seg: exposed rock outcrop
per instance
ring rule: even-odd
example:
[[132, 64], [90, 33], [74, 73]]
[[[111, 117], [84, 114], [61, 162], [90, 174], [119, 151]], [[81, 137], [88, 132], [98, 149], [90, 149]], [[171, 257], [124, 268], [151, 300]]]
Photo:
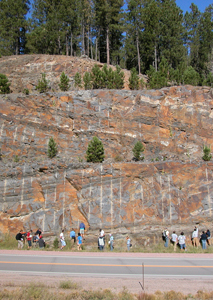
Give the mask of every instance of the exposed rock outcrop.
[[[205, 87], [182, 86], [162, 89], [157, 91], [151, 90], [138, 91], [110, 90], [75, 91], [41, 94], [33, 93], [28, 96], [18, 94], [0, 95], [0, 144], [2, 156], [0, 163], [0, 233], [15, 232], [21, 227], [34, 229], [40, 226], [45, 232], [56, 233], [62, 227], [69, 229], [78, 227], [80, 221], [84, 221], [88, 229], [95, 230], [101, 227], [113, 229], [120, 233], [159, 230], [164, 226], [187, 226], [198, 222], [208, 224], [212, 221], [213, 205], [213, 182], [212, 178], [213, 164], [202, 160], [203, 144], [213, 146], [213, 116], [212, 112], [213, 106], [212, 89]], [[85, 161], [85, 153], [89, 142], [95, 135], [103, 141], [106, 157], [103, 164], [90, 164]], [[141, 140], [145, 147], [143, 162], [133, 162], [132, 148], [137, 140]], [[52, 160], [47, 158], [47, 145], [51, 135], [57, 143], [59, 152]], [[20, 162], [13, 162], [15, 154]]]

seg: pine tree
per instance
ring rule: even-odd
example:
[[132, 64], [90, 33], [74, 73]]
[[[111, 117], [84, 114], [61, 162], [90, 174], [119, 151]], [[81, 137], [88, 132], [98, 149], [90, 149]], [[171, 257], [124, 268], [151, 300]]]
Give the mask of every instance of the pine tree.
[[66, 76], [64, 72], [63, 71], [60, 77], [60, 81], [59, 86], [62, 91], [68, 91], [69, 87], [70, 87], [69, 84], [69, 79], [67, 75]]
[[141, 160], [145, 159], [144, 158], [144, 157], [141, 156], [141, 154], [144, 150], [144, 148], [143, 144], [139, 141], [138, 140], [135, 144], [133, 149], [134, 159], [138, 161]]
[[0, 74], [0, 94], [9, 94], [10, 92], [10, 87], [9, 89], [10, 83], [8, 81], [8, 79], [6, 75], [2, 74]]
[[85, 72], [83, 79], [84, 83], [84, 87], [86, 91], [87, 90], [92, 89], [93, 85], [92, 82], [92, 78], [91, 73], [87, 72]]
[[116, 0], [118, 1], [110, 0], [105, 1], [101, 0], [94, 0], [95, 22], [96, 28], [98, 28], [100, 36], [99, 37], [99, 47], [103, 44], [103, 49], [98, 49], [100, 50], [101, 60], [103, 62], [107, 62], [108, 66], [110, 63], [110, 57], [113, 51], [118, 49], [118, 45], [121, 47], [120, 42], [122, 38], [122, 21], [121, 23], [122, 16], [122, 12], [123, 0]]
[[52, 158], [55, 156], [56, 156], [57, 152], [57, 145], [52, 136], [49, 140], [48, 147], [48, 155], [51, 159]]
[[105, 156], [104, 153], [103, 143], [95, 136], [90, 143], [89, 142], [88, 148], [86, 152], [86, 156], [87, 162], [94, 162], [92, 163], [99, 162], [103, 162]]
[[41, 80], [38, 81], [38, 85], [36, 86], [36, 90], [37, 90], [41, 93], [43, 93], [47, 91], [48, 89], [48, 80], [47, 82], [45, 73], [42, 73], [42, 77]]
[[81, 74], [78, 72], [77, 72], [74, 77], [74, 81], [75, 87], [81, 88], [82, 87], [82, 83]]
[[5, 55], [10, 55], [14, 54], [16, 55], [24, 53], [25, 49], [25, 36], [26, 28], [28, 23], [26, 20], [26, 14], [28, 13], [30, 4], [29, 0], [1, 0], [0, 3], [0, 54]]
[[138, 77], [137, 72], [135, 68], [134, 67], [131, 71], [131, 73], [129, 79], [129, 88], [132, 90], [138, 90], [139, 88], [139, 75]]
[[204, 161], [210, 161], [212, 157], [211, 153], [210, 155], [211, 151], [211, 148], [207, 146], [204, 146], [203, 148], [203, 152], [204, 154], [202, 158]]

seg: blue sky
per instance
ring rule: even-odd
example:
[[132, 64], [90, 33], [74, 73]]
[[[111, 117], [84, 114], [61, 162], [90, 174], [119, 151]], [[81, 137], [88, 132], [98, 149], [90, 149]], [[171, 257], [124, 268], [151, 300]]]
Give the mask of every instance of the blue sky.
[[190, 11], [190, 10], [189, 6], [190, 8], [191, 3], [193, 3], [198, 6], [199, 10], [202, 12], [204, 12], [205, 8], [209, 6], [211, 4], [213, 4], [213, 0], [193, 0], [195, 1], [191, 0], [176, 0], [176, 2], [177, 6], [178, 6], [182, 9], [185, 14], [186, 11]]

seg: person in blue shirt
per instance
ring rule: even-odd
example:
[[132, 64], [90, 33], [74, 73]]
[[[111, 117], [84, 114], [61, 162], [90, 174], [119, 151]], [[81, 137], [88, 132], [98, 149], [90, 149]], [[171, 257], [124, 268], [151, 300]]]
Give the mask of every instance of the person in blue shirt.
[[82, 221], [79, 226], [79, 230], [82, 237], [83, 239], [84, 237], [85, 229], [85, 225]]
[[83, 240], [81, 235], [82, 234], [78, 233], [77, 243], [78, 247], [78, 250], [82, 250], [82, 240]]
[[72, 231], [70, 233], [70, 238], [74, 240], [74, 244], [76, 241], [76, 234], [73, 228], [72, 227]]

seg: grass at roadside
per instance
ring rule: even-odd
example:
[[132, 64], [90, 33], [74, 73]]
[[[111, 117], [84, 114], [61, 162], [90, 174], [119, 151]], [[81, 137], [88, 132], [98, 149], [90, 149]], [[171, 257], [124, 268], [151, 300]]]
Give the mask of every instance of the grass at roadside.
[[144, 293], [136, 294], [129, 292], [124, 286], [121, 292], [113, 292], [109, 289], [89, 290], [82, 289], [81, 286], [71, 281], [63, 282], [59, 282], [58, 286], [48, 286], [44, 284], [35, 283], [31, 283], [26, 285], [19, 286], [11, 285], [10, 283], [1, 285], [0, 294], [0, 299], [4, 299], [17, 300], [17, 299], [24, 300], [34, 299], [41, 300], [66, 300], [70, 299], [81, 300], [194, 300], [208, 300], [213, 299], [213, 292], [198, 291], [195, 295], [190, 294], [186, 295], [180, 292], [176, 292], [172, 290], [167, 292], [163, 292], [157, 291], [153, 294]]
[[[146, 246], [141, 245], [140, 242], [132, 241], [132, 247], [130, 248], [130, 252], [139, 253], [174, 253], [174, 248], [170, 243], [168, 248], [164, 248], [164, 241]], [[5, 249], [12, 250], [17, 249], [18, 244], [14, 236], [7, 233], [0, 240], [0, 249]], [[197, 248], [188, 243], [187, 245], [187, 251], [183, 251], [182, 253], [209, 253], [213, 253], [213, 245], [207, 246], [207, 250], [203, 250], [201, 246]], [[115, 242], [113, 252], [127, 252], [126, 240], [117, 240]], [[83, 242], [83, 251], [92, 252], [99, 252], [98, 248], [97, 243], [90, 244], [92, 243]], [[66, 240], [67, 245], [62, 251], [77, 251], [77, 245], [72, 242], [68, 237]], [[45, 251], [60, 251], [60, 242], [56, 243], [55, 242], [51, 244], [47, 244]], [[104, 252], [110, 252], [110, 250], [107, 240], [106, 242]], [[32, 249], [34, 250], [43, 251], [39, 247], [35, 247], [33, 244]], [[27, 250], [28, 245], [26, 240], [24, 245], [23, 250]], [[181, 253], [181, 250], [177, 246], [176, 253]]]

